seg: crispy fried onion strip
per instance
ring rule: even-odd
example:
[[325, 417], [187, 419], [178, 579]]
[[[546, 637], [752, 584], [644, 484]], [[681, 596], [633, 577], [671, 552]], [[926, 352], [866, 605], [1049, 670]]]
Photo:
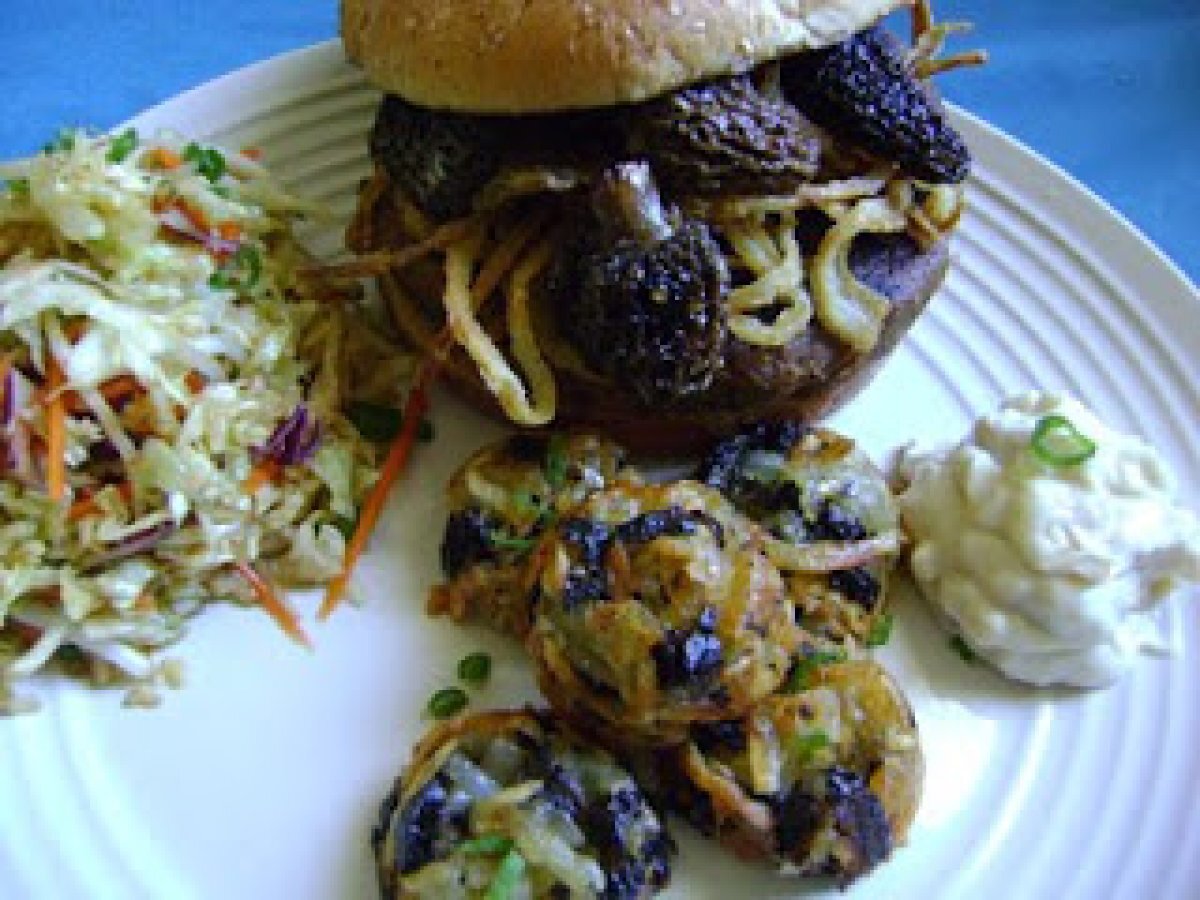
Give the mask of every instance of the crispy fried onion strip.
[[508, 418], [518, 424], [529, 426], [545, 425], [554, 418], [556, 407], [556, 387], [552, 372], [538, 349], [529, 314], [529, 285], [548, 263], [552, 254], [552, 244], [546, 239], [533, 248], [510, 273], [506, 287], [509, 341], [512, 353], [525, 378], [517, 374], [476, 318], [471, 279], [479, 248], [479, 240], [471, 239], [450, 246], [446, 253], [444, 305], [448, 323], [454, 336], [475, 363], [486, 386], [497, 399]]
[[833, 226], [826, 232], [811, 262], [810, 280], [817, 318], [827, 329], [857, 352], [868, 353], [878, 341], [891, 304], [887, 298], [859, 281], [850, 270], [849, 255], [852, 241], [858, 234], [866, 232], [880, 233], [904, 231], [907, 217], [881, 198], [869, 198], [857, 202], [847, 210], [837, 212]]
[[[730, 318], [729, 326], [732, 333], [747, 343], [770, 346], [782, 346], [800, 334], [808, 325], [813, 313], [812, 303], [804, 285], [802, 258], [796, 234], [796, 219], [793, 213], [779, 214], [777, 224], [771, 228], [765, 220], [751, 226], [743, 225], [730, 227], [725, 233], [736, 254], [736, 261], [755, 276], [754, 280], [731, 291], [729, 297]], [[764, 321], [760, 313], [778, 307], [777, 313], [770, 322]]]

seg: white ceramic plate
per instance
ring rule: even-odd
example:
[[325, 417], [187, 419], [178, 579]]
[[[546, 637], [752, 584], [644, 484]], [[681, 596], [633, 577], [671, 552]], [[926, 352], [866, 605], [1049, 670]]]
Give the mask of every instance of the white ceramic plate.
[[[444, 479], [467, 452], [495, 431], [446, 397], [435, 399], [436, 443], [422, 448], [358, 572], [360, 607], [342, 609], [327, 625], [311, 626], [318, 650], [309, 655], [283, 640], [265, 616], [218, 608], [201, 618], [180, 651], [188, 661], [189, 685], [154, 712], [122, 710], [118, 696], [49, 684], [43, 714], [0, 722], [0, 896], [16, 898], [374, 898], [376, 893], [367, 836], [379, 800], [425, 724], [420, 713], [431, 691], [452, 681], [455, 661], [471, 649], [489, 648], [497, 661], [491, 685], [475, 705], [511, 704], [535, 697], [527, 662], [502, 639], [424, 616], [423, 595], [434, 579]], [[1164, 620], [1177, 651], [1170, 660], [1146, 659], [1126, 681], [1105, 693], [1083, 694], [1020, 689], [955, 656], [918, 601], [901, 598], [895, 638], [883, 654], [915, 703], [928, 760], [928, 789], [908, 846], [846, 897], [1195, 897], [1200, 889], [1200, 708], [1193, 689], [1200, 672], [1200, 608], [1178, 605]], [[1100, 201], [1021, 147], [974, 119], [960, 122], [977, 155], [970, 213], [963, 224], [950, 281], [877, 381], [835, 422], [879, 456], [913, 438], [952, 439], [1006, 394], [1030, 386], [1074, 392], [1118, 425], [1149, 437], [1181, 473], [1186, 501], [1200, 507], [1200, 453], [1197, 438], [1200, 296], [1166, 260]], [[143, 134], [164, 126], [234, 146], [253, 144], [295, 190], [327, 204], [339, 224], [352, 209], [355, 183], [366, 172], [365, 137], [377, 97], [331, 43], [253, 66], [181, 96], [138, 117]], [[814, 890], [738, 862], [689, 835], [683, 825], [673, 895], [697, 898], [813, 896]], [[318, 252], [337, 252], [341, 224], [311, 234]]]

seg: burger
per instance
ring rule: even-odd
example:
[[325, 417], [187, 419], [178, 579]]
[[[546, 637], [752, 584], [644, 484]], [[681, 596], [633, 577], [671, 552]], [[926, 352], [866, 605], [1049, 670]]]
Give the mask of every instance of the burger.
[[[927, 2], [907, 0], [444, 0], [341, 0], [341, 31], [348, 56], [384, 92], [368, 139], [374, 173], [363, 182], [348, 237], [360, 273], [373, 275], [404, 339], [437, 357], [447, 380], [475, 404], [522, 427], [554, 424], [605, 432], [636, 451], [689, 451], [752, 421], [783, 418], [818, 421], [865, 386], [941, 284], [949, 264], [948, 244], [961, 215], [970, 155], [929, 82], [933, 74], [981, 59], [979, 54], [940, 55], [946, 35], [957, 26], [934, 23]], [[912, 7], [911, 38], [905, 42], [880, 21], [901, 7]]]

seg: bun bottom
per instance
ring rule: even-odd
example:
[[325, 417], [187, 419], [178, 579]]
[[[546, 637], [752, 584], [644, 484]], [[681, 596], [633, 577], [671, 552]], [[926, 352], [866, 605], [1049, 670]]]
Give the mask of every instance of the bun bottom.
[[[852, 400], [873, 378], [943, 281], [950, 261], [946, 241], [921, 251], [909, 239], [886, 239], [874, 236], [856, 245], [851, 260], [856, 276], [888, 297], [893, 305], [876, 346], [868, 354], [856, 354], [815, 324], [785, 352], [792, 355], [791, 368], [804, 367], [803, 377], [792, 375], [779, 380], [791, 382], [786, 390], [775, 389], [763, 371], [781, 366], [777, 359], [759, 367], [754, 377], [739, 376], [736, 370], [720, 377], [709, 391], [684, 406], [643, 406], [629, 392], [586, 369], [547, 324], [538, 332], [555, 373], [558, 391], [556, 427], [581, 429], [601, 433], [639, 454], [663, 457], [692, 455], [747, 424], [763, 420], [788, 419], [818, 423]], [[379, 277], [377, 285], [403, 338], [417, 350], [430, 350], [441, 326], [430, 316], [428, 304], [423, 304], [391, 273]], [[462, 348], [455, 346], [442, 367], [443, 381], [485, 415], [507, 422], [499, 404], [481, 380], [475, 365]], [[762, 351], [742, 345], [750, 354]]]

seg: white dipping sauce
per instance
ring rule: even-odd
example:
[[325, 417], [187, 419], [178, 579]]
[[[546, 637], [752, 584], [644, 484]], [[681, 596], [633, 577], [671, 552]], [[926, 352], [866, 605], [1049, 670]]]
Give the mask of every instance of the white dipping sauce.
[[[910, 566], [922, 592], [969, 647], [1013, 679], [1032, 683], [1100, 687], [1114, 683], [1142, 651], [1165, 649], [1151, 614], [1156, 607], [1200, 578], [1200, 519], [1175, 501], [1175, 477], [1155, 450], [1139, 439], [1110, 430], [1078, 401], [1030, 392], [1007, 400], [995, 414], [981, 418], [958, 446], [927, 452], [905, 447], [897, 461], [897, 476], [906, 487], [899, 497], [900, 511], [913, 543]], [[1048, 463], [1033, 450], [1033, 436], [1039, 422], [1048, 415], [1063, 416], [1096, 447], [1089, 459], [1071, 464]]]

